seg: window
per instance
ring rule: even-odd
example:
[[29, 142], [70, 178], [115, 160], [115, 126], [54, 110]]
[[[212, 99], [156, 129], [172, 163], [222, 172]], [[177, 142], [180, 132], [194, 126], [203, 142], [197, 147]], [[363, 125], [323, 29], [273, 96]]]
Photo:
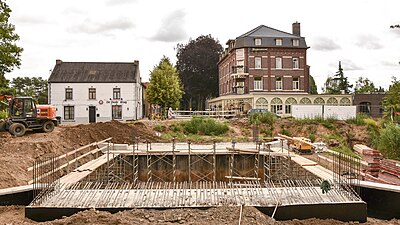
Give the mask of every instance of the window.
[[255, 77], [254, 80], [254, 90], [262, 90], [263, 88], [262, 82], [262, 78], [260, 77]]
[[254, 43], [256, 46], [261, 45], [261, 38], [255, 38], [254, 41]]
[[281, 46], [282, 44], [282, 39], [275, 39], [276, 46]]
[[299, 46], [299, 39], [293, 39], [292, 42], [293, 46]]
[[268, 107], [268, 102], [265, 98], [261, 97], [262, 98], [257, 99], [256, 104], [256, 108], [259, 109], [267, 109]]
[[121, 95], [120, 88], [113, 88], [113, 99], [120, 99], [121, 97]]
[[278, 114], [282, 114], [283, 112], [283, 105], [282, 105], [283, 103], [281, 99], [276, 97], [271, 100], [271, 112]]
[[361, 113], [365, 113], [366, 115], [370, 115], [371, 113], [371, 103], [369, 102], [361, 102], [359, 106], [359, 112]]
[[275, 59], [276, 63], [276, 69], [282, 69], [282, 58], [277, 58]]
[[299, 60], [300, 59], [296, 58], [291, 59], [293, 60], [292, 63], [293, 61], [292, 65], [293, 63], [293, 69], [299, 69]]
[[96, 88], [89, 88], [89, 99], [96, 99]]
[[65, 91], [65, 99], [68, 100], [72, 100], [73, 98], [73, 89], [71, 88], [66, 88]]
[[289, 97], [285, 102], [285, 113], [287, 114], [291, 114], [291, 108], [293, 107], [290, 107], [294, 104], [297, 104], [297, 102], [293, 97]]
[[305, 97], [304, 97], [300, 100], [300, 104], [311, 104], [311, 100], [309, 98]]
[[255, 57], [255, 69], [261, 69], [261, 57]]
[[113, 121], [115, 119], [122, 119], [122, 105], [112, 105], [112, 117]]
[[299, 90], [299, 79], [300, 78], [297, 77], [293, 78], [293, 90]]
[[282, 90], [282, 77], [277, 77], [276, 80], [276, 90]]
[[74, 120], [74, 106], [64, 106], [64, 120]]

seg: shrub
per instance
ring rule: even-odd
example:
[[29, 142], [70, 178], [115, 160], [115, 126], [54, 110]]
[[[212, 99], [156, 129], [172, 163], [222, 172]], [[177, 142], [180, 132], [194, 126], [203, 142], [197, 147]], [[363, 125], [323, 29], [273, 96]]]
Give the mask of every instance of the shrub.
[[170, 130], [176, 133], [181, 132], [182, 132], [183, 129], [181, 123], [173, 123], [175, 124], [171, 124], [169, 127]]
[[346, 122], [350, 124], [354, 124], [359, 126], [361, 125], [365, 125], [366, 123], [365, 124], [365, 119], [369, 119], [369, 118], [366, 114], [362, 113], [357, 113], [356, 117], [349, 119], [346, 120]]
[[7, 118], [8, 114], [6, 110], [0, 110], [0, 119], [4, 119]]
[[284, 135], [289, 136], [291, 136], [291, 134], [289, 130], [283, 129], [281, 133]]
[[155, 131], [162, 132], [166, 131], [166, 126], [162, 124], [157, 124], [154, 128]]
[[311, 141], [311, 142], [315, 142], [316, 139], [315, 134], [316, 133], [310, 133], [309, 138]]
[[257, 125], [261, 123], [262, 124], [267, 124], [271, 126], [272, 126], [275, 121], [277, 120], [277, 116], [274, 114], [270, 112], [266, 112], [264, 113], [253, 113], [249, 116], [249, 120], [251, 124], [253, 124]]
[[192, 134], [213, 135], [211, 136], [225, 134], [229, 129], [227, 125], [223, 123], [217, 122], [216, 120], [209, 118], [205, 119], [200, 117], [195, 117], [190, 120], [191, 121], [183, 122], [183, 128], [185, 133]]
[[379, 136], [378, 144], [377, 145], [379, 150], [387, 157], [391, 159], [400, 159], [400, 127], [394, 124], [391, 124], [382, 130]]

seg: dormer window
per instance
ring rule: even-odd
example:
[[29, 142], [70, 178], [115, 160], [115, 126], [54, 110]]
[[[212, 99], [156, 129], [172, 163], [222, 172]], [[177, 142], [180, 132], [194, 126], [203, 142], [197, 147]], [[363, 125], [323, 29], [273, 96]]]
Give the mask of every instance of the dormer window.
[[261, 45], [262, 41], [261, 43], [261, 38], [255, 38], [254, 40], [254, 44], [257, 46]]
[[299, 39], [294, 39], [292, 40], [293, 46], [299, 46]]
[[276, 46], [282, 46], [282, 39], [275, 39], [275, 42]]

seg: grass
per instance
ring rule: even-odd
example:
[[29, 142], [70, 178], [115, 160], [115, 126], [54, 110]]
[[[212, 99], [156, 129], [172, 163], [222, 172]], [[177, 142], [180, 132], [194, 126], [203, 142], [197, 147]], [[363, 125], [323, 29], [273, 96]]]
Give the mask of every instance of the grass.
[[[354, 124], [359, 126], [364, 125], [366, 125], [366, 120], [368, 119], [372, 120], [369, 116], [363, 113], [357, 113], [356, 117], [349, 119], [346, 120], [346, 122], [350, 124]], [[370, 120], [369, 122], [371, 122]]]
[[334, 123], [338, 120], [337, 119], [333, 117], [324, 118], [320, 116], [315, 116], [317, 117], [308, 117], [301, 119], [295, 119], [296, 122], [301, 125], [310, 124], [316, 124], [314, 125], [320, 124], [327, 128], [328, 129], [335, 129]]
[[6, 110], [0, 110], [0, 119], [4, 119], [8, 117], [8, 114]]

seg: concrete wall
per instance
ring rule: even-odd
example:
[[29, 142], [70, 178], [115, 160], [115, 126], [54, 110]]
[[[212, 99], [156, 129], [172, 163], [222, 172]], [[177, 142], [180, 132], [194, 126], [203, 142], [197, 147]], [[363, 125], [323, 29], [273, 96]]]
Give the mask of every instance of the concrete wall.
[[[139, 119], [143, 117], [142, 88], [141, 84], [131, 83], [49, 83], [49, 104], [57, 106], [57, 116], [61, 116], [62, 124], [72, 124], [89, 123], [89, 106], [96, 106], [96, 122], [112, 121], [112, 105], [122, 105], [122, 117], [121, 121]], [[75, 112], [75, 118], [72, 120], [64, 120], [64, 106], [74, 106]], [[65, 100], [65, 88], [73, 88], [73, 100]], [[121, 99], [117, 99], [113, 100], [113, 88], [120, 88], [121, 92]], [[89, 99], [89, 88], [96, 88], [96, 99]]]

